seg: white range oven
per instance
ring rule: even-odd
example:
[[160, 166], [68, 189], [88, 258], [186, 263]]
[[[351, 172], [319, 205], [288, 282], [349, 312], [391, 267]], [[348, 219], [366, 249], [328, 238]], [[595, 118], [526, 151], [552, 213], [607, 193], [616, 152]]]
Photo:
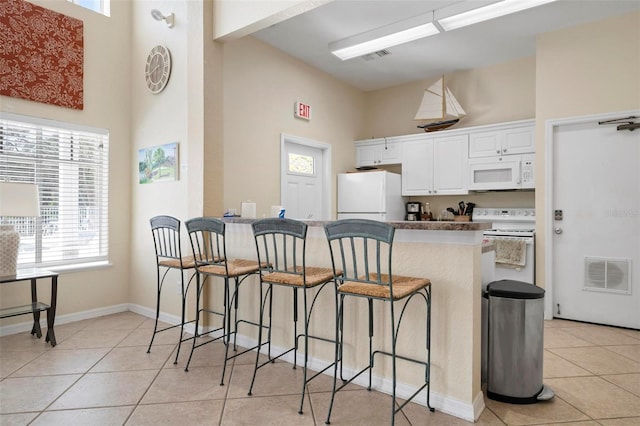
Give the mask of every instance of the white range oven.
[[492, 228], [484, 232], [484, 240], [496, 243], [494, 280], [510, 279], [535, 284], [535, 209], [531, 208], [475, 208], [473, 212], [473, 222], [492, 222]]
[[[535, 285], [535, 208], [479, 208], [475, 207], [473, 211], [473, 222], [492, 222], [492, 228], [483, 232], [483, 239], [488, 242], [496, 242], [495, 262], [491, 275], [492, 282], [507, 279], [521, 281]], [[485, 384], [487, 376], [487, 370], [488, 298], [482, 297], [481, 354], [481, 380]], [[484, 295], [488, 282], [483, 281], [482, 286]]]

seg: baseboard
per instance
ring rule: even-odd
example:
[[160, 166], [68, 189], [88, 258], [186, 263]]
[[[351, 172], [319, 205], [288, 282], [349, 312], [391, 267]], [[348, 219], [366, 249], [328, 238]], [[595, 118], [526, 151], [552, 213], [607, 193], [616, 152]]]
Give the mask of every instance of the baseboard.
[[[485, 407], [483, 393], [479, 392], [472, 404], [450, 397], [444, 396], [432, 390], [430, 394], [430, 405], [438, 411], [468, 421], [473, 422], [479, 418]], [[392, 380], [373, 374], [372, 379], [372, 387], [377, 391], [391, 395], [392, 391]], [[396, 396], [403, 399], [409, 398], [417, 390], [414, 386], [402, 383], [398, 383], [396, 387]], [[332, 363], [325, 360], [310, 358], [308, 362], [308, 369], [318, 372], [324, 369]], [[237, 345], [244, 347], [252, 347], [257, 345], [257, 340], [241, 335], [237, 335]], [[426, 407], [427, 394], [425, 389], [415, 396], [412, 402]], [[363, 375], [357, 378], [352, 382], [363, 387], [368, 387], [368, 375]], [[354, 375], [357, 371], [346, 366], [342, 369], [347, 377]], [[288, 353], [280, 359], [293, 364], [294, 358], [293, 353]], [[278, 355], [287, 349], [272, 345], [272, 354]], [[303, 365], [303, 356], [297, 356], [297, 365]], [[333, 369], [329, 368], [324, 374], [333, 377]], [[266, 353], [266, 348], [262, 348], [261, 353]]]
[[[483, 393], [479, 391], [472, 404], [431, 391], [430, 398], [430, 405], [440, 412], [473, 422], [478, 418], [485, 407]], [[155, 318], [155, 310], [136, 304], [121, 304], [70, 314], [56, 316], [56, 325], [64, 324], [122, 312], [130, 311], [149, 318]], [[0, 336], [9, 335], [32, 330], [33, 321], [0, 327]], [[377, 391], [388, 394], [392, 394], [392, 381], [374, 374], [372, 378], [372, 386]], [[397, 398], [407, 399], [416, 391], [414, 386], [398, 382], [396, 389]], [[313, 371], [321, 371], [331, 363], [325, 360], [310, 358], [308, 362], [308, 368]], [[252, 347], [257, 345], [257, 340], [243, 335], [237, 335], [237, 345], [244, 347]], [[160, 312], [159, 320], [172, 325], [180, 323], [180, 317]], [[422, 390], [412, 401], [426, 407], [426, 391]], [[364, 375], [355, 379], [353, 383], [364, 387], [368, 386], [368, 377]], [[281, 354], [287, 349], [272, 345], [272, 354]], [[292, 353], [288, 353], [280, 359], [293, 364], [294, 358]], [[184, 331], [193, 335], [195, 324], [187, 324]], [[347, 377], [356, 373], [356, 371], [345, 366], [343, 370]], [[41, 327], [46, 330], [46, 314], [45, 319], [41, 320]], [[329, 368], [324, 374], [333, 376], [333, 369]], [[303, 362], [303, 357], [298, 355], [298, 366]], [[266, 347], [261, 352], [266, 353]]]
[[[119, 304], [80, 312], [62, 315], [56, 315], [55, 320], [55, 325], [60, 325], [117, 313], [124, 312], [131, 310], [129, 304]], [[15, 334], [27, 331], [31, 331], [33, 324], [32, 316], [28, 315], [22, 316], [29, 319], [27, 321], [20, 323], [8, 325], [0, 327], [0, 336]], [[46, 319], [46, 314], [41, 315], [40, 323], [42, 330], [46, 329], [47, 324]]]

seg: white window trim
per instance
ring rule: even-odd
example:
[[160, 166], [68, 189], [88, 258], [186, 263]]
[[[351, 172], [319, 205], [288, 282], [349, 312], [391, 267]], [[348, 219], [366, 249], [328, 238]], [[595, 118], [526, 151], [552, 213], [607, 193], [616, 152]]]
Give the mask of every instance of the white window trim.
[[[59, 236], [45, 241], [48, 228], [43, 219], [33, 220], [28, 226], [35, 228], [30, 236], [35, 252], [27, 256], [27, 260], [18, 258], [20, 268], [39, 267], [56, 270], [82, 269], [108, 265], [109, 248], [108, 235], [108, 212], [109, 132], [104, 129], [10, 113], [0, 112], [0, 127], [4, 128], [0, 134], [0, 179], [7, 179], [11, 181], [30, 181], [40, 184], [40, 197], [50, 202], [55, 213], [57, 225], [74, 234], [69, 235], [61, 231]], [[26, 155], [22, 157], [13, 150], [3, 152], [4, 129], [12, 129], [14, 134], [25, 128], [25, 139], [36, 146], [44, 135], [56, 132], [60, 142], [57, 155], [63, 156], [71, 146], [71, 151], [76, 151], [76, 160], [83, 150], [91, 149], [91, 144], [105, 150], [100, 154], [90, 158], [90, 163], [60, 158], [56, 161], [54, 156], [42, 157], [43, 151], [33, 156]], [[90, 201], [88, 205], [80, 206], [80, 195], [74, 202], [78, 180], [61, 192], [61, 178], [65, 171], [72, 178], [80, 170], [89, 171], [89, 176], [94, 178], [94, 184], [85, 187]], [[58, 222], [65, 209], [73, 218], [80, 218], [83, 208], [94, 211], [85, 218], [92, 220], [86, 225], [81, 225], [81, 220]], [[14, 169], [24, 160], [26, 173], [22, 174], [11, 171], [8, 165], [10, 161]], [[78, 235], [85, 229], [91, 236], [84, 247]], [[58, 167], [56, 175], [43, 168], [43, 162], [50, 167]], [[47, 250], [45, 244], [57, 245], [57, 247]], [[68, 244], [73, 247], [69, 253], [64, 252], [69, 251]], [[78, 251], [78, 255], [73, 256], [73, 250]], [[71, 204], [64, 202], [71, 197]], [[45, 209], [41, 202], [41, 213]]]

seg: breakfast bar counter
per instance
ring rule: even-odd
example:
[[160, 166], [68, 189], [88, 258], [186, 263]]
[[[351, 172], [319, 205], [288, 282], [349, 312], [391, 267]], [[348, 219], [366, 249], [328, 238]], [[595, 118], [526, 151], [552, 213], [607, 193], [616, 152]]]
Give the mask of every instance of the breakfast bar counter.
[[[490, 223], [462, 222], [390, 222], [396, 229], [393, 250], [393, 274], [429, 278], [432, 284], [431, 367], [431, 405], [440, 411], [471, 421], [477, 420], [484, 408], [484, 400], [481, 388], [481, 260], [483, 249], [482, 232], [490, 227]], [[344, 324], [348, 336], [357, 336], [344, 344], [351, 346], [348, 352], [356, 354], [344, 360], [345, 371], [367, 363], [368, 350], [366, 300], [349, 301], [363, 306], [352, 309]], [[410, 356], [419, 356], [426, 346], [426, 337], [424, 333], [424, 306], [409, 304], [403, 319], [404, 325], [398, 339], [399, 350]], [[226, 217], [227, 257], [251, 259], [257, 257], [251, 225], [256, 219]], [[309, 226], [307, 236], [307, 266], [331, 266], [331, 260], [323, 226], [326, 221], [305, 221]], [[317, 300], [316, 317], [311, 319], [310, 333], [330, 337], [334, 330], [334, 306], [333, 293], [324, 291]], [[408, 397], [421, 385], [411, 365], [400, 362], [398, 366], [398, 393], [400, 397]], [[333, 361], [333, 347], [325, 342], [317, 342], [310, 346], [310, 369], [319, 370]], [[241, 289], [240, 317], [249, 319], [256, 318], [258, 310], [257, 287], [250, 284]], [[384, 392], [390, 390], [391, 364], [384, 359], [374, 370], [373, 388]], [[289, 321], [276, 324], [274, 319], [272, 330], [275, 345], [284, 348], [293, 339]], [[377, 312], [374, 326], [376, 342], [385, 344], [389, 342], [388, 318], [389, 312]], [[274, 309], [284, 310], [285, 314], [277, 316], [284, 319], [293, 314], [289, 297], [274, 297]], [[249, 345], [258, 338], [247, 330], [247, 334], [239, 337], [239, 344]], [[414, 402], [426, 405], [426, 395], [415, 397]], [[357, 382], [366, 386], [366, 377], [362, 377], [362, 382]], [[417, 327], [410, 327], [410, 322], [415, 322]]]

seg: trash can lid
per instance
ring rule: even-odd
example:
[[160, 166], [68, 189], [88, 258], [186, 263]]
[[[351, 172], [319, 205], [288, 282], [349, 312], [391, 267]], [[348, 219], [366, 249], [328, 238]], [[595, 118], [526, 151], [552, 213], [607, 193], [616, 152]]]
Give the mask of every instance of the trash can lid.
[[518, 299], [539, 299], [544, 298], [545, 290], [532, 284], [514, 280], [501, 280], [492, 282], [487, 285], [487, 290], [489, 297], [500, 297]]

